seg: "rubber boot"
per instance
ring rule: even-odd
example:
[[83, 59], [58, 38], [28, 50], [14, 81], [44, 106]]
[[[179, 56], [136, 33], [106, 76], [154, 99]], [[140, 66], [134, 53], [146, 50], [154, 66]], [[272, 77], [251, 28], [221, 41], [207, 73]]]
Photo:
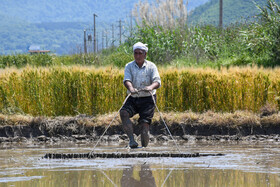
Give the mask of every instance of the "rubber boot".
[[134, 140], [134, 138], [132, 134], [130, 137], [129, 135], [129, 147], [132, 148], [137, 148], [138, 147], [138, 143]]
[[141, 141], [142, 147], [147, 147], [149, 142], [149, 125], [145, 123], [144, 122], [141, 134]]
[[124, 132], [128, 135], [129, 139], [129, 147], [132, 148], [136, 148], [138, 147], [138, 143], [134, 140], [133, 131], [133, 126], [129, 118], [129, 113], [127, 111], [123, 110], [120, 113], [121, 119], [123, 124], [123, 128]]

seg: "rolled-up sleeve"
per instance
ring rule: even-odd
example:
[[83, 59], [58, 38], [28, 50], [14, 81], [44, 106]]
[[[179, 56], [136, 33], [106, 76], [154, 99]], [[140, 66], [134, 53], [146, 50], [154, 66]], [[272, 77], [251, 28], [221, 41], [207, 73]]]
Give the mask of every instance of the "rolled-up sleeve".
[[152, 68], [152, 82], [158, 82], [159, 84], [159, 88], [161, 85], [161, 81], [159, 73], [157, 68], [156, 65], [153, 65]]
[[124, 74], [124, 78], [123, 83], [125, 83], [125, 81], [128, 81], [132, 82], [132, 76], [130, 68], [130, 66], [128, 63], [125, 67]]

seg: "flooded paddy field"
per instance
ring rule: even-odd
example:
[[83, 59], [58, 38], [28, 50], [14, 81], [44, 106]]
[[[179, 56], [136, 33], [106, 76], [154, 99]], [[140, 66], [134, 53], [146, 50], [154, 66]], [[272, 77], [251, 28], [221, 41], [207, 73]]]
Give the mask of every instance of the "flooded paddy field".
[[[94, 144], [85, 142], [77, 143], [36, 143], [32, 142], [20, 143], [4, 143], [0, 144], [0, 187], [17, 186], [127, 186], [193, 186], [197, 187], [202, 186], [262, 187], [267, 186], [272, 187], [276, 187], [280, 186], [280, 143], [275, 141], [255, 142], [251, 141], [235, 142], [227, 142], [213, 141], [211, 142], [179, 143], [180, 152], [189, 153], [221, 153], [225, 156], [216, 156], [185, 158], [120, 158], [72, 159], [47, 159], [41, 158], [47, 153], [86, 153], [92, 151]], [[101, 144], [95, 148], [95, 152], [125, 152], [178, 152], [174, 142], [151, 144], [147, 148], [133, 149], [127, 149], [125, 143], [117, 144]]]

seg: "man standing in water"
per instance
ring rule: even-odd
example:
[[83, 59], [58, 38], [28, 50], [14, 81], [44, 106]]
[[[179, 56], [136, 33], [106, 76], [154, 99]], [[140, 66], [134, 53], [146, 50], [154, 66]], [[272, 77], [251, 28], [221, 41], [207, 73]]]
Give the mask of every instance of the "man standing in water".
[[124, 74], [124, 84], [127, 89], [127, 93], [131, 93], [131, 95], [126, 102], [120, 111], [120, 116], [122, 121], [124, 132], [128, 135], [129, 139], [129, 145], [132, 149], [138, 147], [138, 143], [134, 140], [133, 131], [133, 126], [130, 118], [134, 116], [135, 114], [139, 114], [140, 118], [139, 117], [138, 122], [142, 130], [141, 133], [141, 141], [142, 147], [146, 147], [149, 142], [149, 126], [151, 123], [155, 108], [155, 104], [153, 100], [153, 96], [156, 102], [156, 89], [160, 87], [161, 81], [157, 68], [155, 64], [151, 62], [146, 60], [148, 49], [147, 45], [140, 42], [133, 45], [134, 58], [135, 60], [126, 64]]

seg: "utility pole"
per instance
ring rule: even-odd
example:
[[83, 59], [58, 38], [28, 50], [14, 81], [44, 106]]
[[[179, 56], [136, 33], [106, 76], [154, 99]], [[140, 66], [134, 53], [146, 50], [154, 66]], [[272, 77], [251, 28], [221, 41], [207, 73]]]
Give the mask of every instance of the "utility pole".
[[112, 23], [112, 45], [114, 48], [114, 25]]
[[130, 37], [132, 37], [132, 13], [131, 11], [130, 18]]
[[220, 0], [219, 3], [219, 27], [222, 28], [223, 26], [223, 0]]
[[108, 32], [105, 32], [106, 36], [106, 50], [108, 47]]
[[96, 34], [96, 51], [97, 53], [99, 49], [98, 48], [98, 31]]
[[102, 51], [104, 48], [104, 29], [102, 32]]
[[95, 14], [93, 14], [94, 22], [94, 53], [98, 52], [97, 51], [96, 40], [96, 28], [95, 17], [99, 17]]
[[86, 30], [84, 30], [84, 53], [87, 54], [87, 47], [86, 40], [87, 42], [86, 37]]
[[122, 42], [121, 39], [121, 37], [122, 33], [121, 35], [122, 31], [121, 32], [122, 28], [121, 30], [122, 26], [122, 23], [121, 25], [122, 21], [120, 19], [119, 22], [119, 31], [120, 35], [119, 33], [120, 37], [119, 42], [120, 46]]

